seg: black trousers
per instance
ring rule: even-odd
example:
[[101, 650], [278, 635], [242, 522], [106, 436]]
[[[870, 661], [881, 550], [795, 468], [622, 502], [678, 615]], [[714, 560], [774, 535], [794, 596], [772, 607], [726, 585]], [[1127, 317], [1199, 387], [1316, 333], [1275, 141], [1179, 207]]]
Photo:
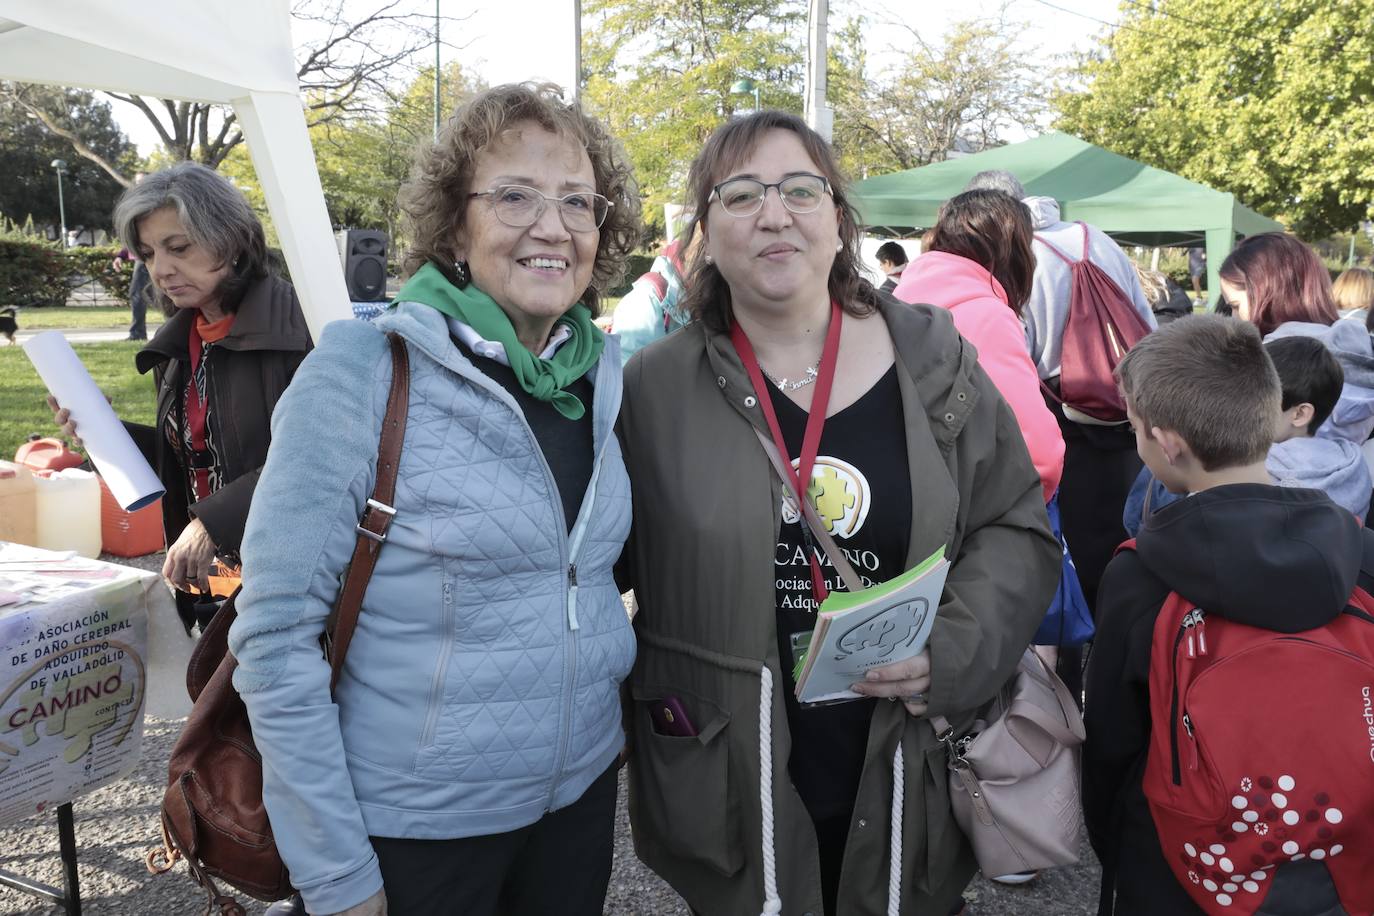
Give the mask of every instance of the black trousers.
[[424, 840], [371, 837], [383, 877], [389, 916], [578, 916], [598, 916], [602, 913], [611, 870], [618, 774], [614, 764], [588, 788], [576, 803], [549, 814], [527, 827], [506, 833], [447, 840]]
[[142, 340], [147, 339], [146, 320], [147, 301], [148, 297], [146, 291], [149, 281], [149, 276], [146, 265], [141, 261], [136, 261], [131, 280], [130, 297], [132, 321], [129, 331], [129, 339]]
[[[1121, 520], [1126, 499], [1142, 465], [1135, 449], [1134, 436], [1127, 427], [1108, 428], [1085, 426], [1066, 420], [1057, 408], [1052, 408], [1059, 420], [1066, 447], [1064, 469], [1059, 492], [1062, 530], [1072, 556], [1087, 603], [1095, 619], [1098, 587], [1103, 574], [1116, 549], [1128, 536]], [[1076, 699], [1082, 696], [1083, 648], [1074, 647], [1060, 650], [1058, 673]]]

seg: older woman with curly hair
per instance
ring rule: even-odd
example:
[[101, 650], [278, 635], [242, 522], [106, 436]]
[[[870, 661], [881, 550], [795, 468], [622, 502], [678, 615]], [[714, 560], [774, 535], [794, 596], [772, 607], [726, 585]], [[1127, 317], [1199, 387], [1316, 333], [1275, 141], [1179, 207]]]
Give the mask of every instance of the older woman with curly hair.
[[[245, 701], [263, 761], [265, 802], [280, 851], [310, 913], [600, 914], [611, 865], [617, 758], [623, 746], [619, 689], [635, 658], [635, 641], [611, 571], [630, 530], [630, 486], [613, 428], [622, 393], [617, 345], [593, 325], [600, 295], [617, 279], [638, 231], [637, 195], [623, 152], [601, 125], [545, 84], [489, 89], [459, 109], [418, 161], [401, 203], [410, 220], [409, 276], [390, 311], [371, 324], [349, 320], [330, 325], [276, 410], [270, 450], [242, 551], [252, 582], [243, 590], [229, 644], [240, 664], [233, 682]], [[411, 367], [409, 413], [390, 523], [333, 699], [319, 644], [376, 478], [376, 454], [393, 366], [386, 334], [403, 338]]]

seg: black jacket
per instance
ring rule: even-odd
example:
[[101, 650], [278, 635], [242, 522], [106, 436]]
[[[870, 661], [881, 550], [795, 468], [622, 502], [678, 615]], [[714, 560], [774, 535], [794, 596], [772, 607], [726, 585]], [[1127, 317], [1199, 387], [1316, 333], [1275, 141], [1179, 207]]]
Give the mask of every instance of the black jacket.
[[170, 412], [177, 411], [179, 426], [189, 368], [189, 333], [197, 311], [181, 310], [167, 320], [153, 338], [135, 357], [140, 374], [152, 370], [157, 388], [157, 419], [154, 427], [125, 423], [137, 445], [154, 467], [166, 491], [162, 501], [164, 526], [168, 546], [174, 542], [193, 516], [200, 519], [221, 554], [237, 554], [250, 503], [270, 442], [269, 420], [274, 407], [313, 344], [293, 287], [287, 281], [270, 276], [249, 289], [238, 309], [230, 332], [211, 352], [206, 364], [211, 416], [217, 441], [222, 447], [228, 484], [207, 498], [189, 505], [187, 478], [181, 450], [170, 444], [164, 430]]
[[[1151, 730], [1148, 682], [1153, 626], [1164, 599], [1174, 590], [1210, 614], [1282, 632], [1298, 632], [1326, 624], [1343, 610], [1355, 585], [1374, 590], [1374, 531], [1360, 528], [1350, 515], [1317, 490], [1240, 483], [1207, 490], [1158, 510], [1141, 528], [1135, 552], [1123, 551], [1108, 565], [1099, 590], [1096, 636], [1087, 672], [1085, 721], [1088, 735], [1083, 757], [1083, 803], [1090, 841], [1104, 867], [1099, 916], [1185, 915], [1201, 913], [1178, 883], [1164, 859], [1141, 785]], [[1283, 892], [1284, 872], [1280, 871], [1270, 894]]]

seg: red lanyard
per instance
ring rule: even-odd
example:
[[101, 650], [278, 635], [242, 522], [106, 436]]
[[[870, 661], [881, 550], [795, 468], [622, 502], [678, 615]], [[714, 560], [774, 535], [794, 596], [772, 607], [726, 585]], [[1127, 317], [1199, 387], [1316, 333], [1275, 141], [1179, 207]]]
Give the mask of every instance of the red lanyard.
[[206, 419], [208, 411], [208, 383], [206, 400], [201, 398], [196, 379], [202, 356], [203, 343], [195, 321], [191, 321], [189, 348], [191, 374], [187, 389], [187, 421], [190, 433], [193, 452], [192, 471], [196, 500], [206, 499], [210, 494], [209, 468], [199, 467], [200, 462], [194, 459], [207, 453], [206, 432]]
[[[830, 324], [825, 339], [812, 401], [804, 433], [798, 468], [794, 470], [790, 463], [786, 464], [792, 489], [797, 499], [798, 513], [809, 488], [823, 428], [836, 367], [843, 313], [837, 301], [832, 300]], [[747, 371], [779, 453], [790, 458], [790, 454], [781, 431], [770, 393], [751, 344], [737, 321], [732, 321], [731, 339]], [[807, 536], [808, 556], [811, 567], [813, 594], [818, 603], [825, 599], [827, 592], [816, 551]], [[804, 533], [808, 533], [804, 516], [799, 522]]]

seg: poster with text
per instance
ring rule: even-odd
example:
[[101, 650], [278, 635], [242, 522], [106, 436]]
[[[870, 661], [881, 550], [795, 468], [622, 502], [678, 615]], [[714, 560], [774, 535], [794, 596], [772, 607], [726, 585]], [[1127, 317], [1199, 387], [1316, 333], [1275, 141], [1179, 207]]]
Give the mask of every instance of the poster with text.
[[138, 762], [142, 744], [147, 631], [144, 584], [135, 578], [125, 578], [15, 609], [0, 609], [0, 773], [0, 825], [50, 809], [126, 776]]

